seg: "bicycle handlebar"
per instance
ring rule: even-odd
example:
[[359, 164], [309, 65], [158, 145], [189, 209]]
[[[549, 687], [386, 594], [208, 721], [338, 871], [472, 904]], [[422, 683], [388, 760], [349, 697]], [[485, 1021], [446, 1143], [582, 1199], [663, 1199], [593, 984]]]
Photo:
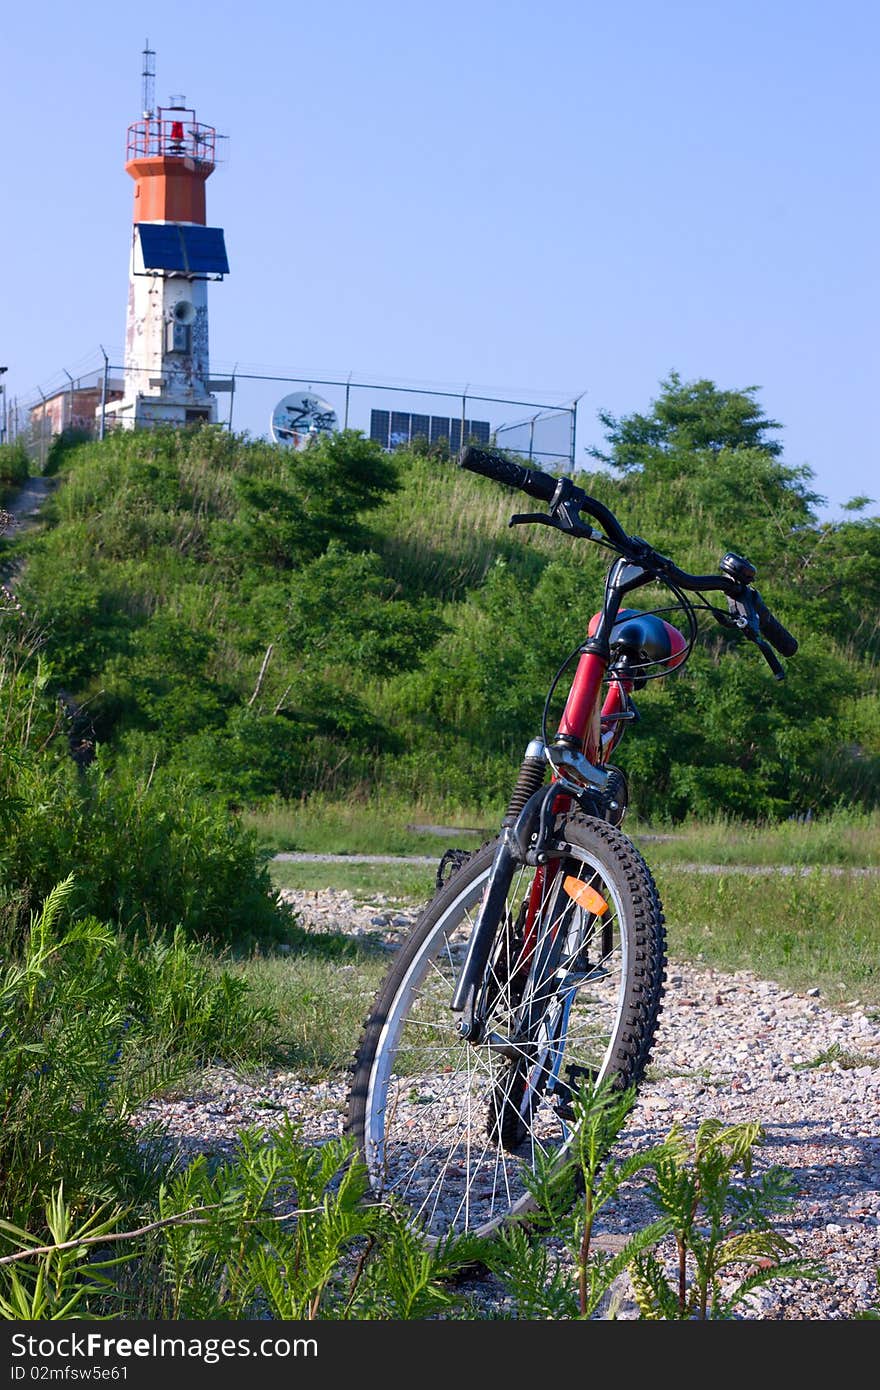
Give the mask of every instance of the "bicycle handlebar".
[[560, 479], [534, 469], [529, 469], [496, 453], [479, 449], [469, 445], [459, 455], [459, 466], [510, 486], [518, 488], [536, 499], [552, 503], [558, 497], [563, 497], [579, 512], [584, 511], [600, 522], [608, 537], [623, 550], [632, 545], [634, 539], [627, 534], [611, 511], [566, 478]]
[[769, 610], [757, 592], [753, 591], [760, 630], [765, 639], [783, 656], [790, 657], [796, 653], [799, 645], [797, 640], [779, 621]]
[[[460, 453], [459, 466], [503, 484], [516, 488], [537, 499], [550, 504], [550, 517], [518, 518], [547, 521], [575, 534], [589, 534], [589, 527], [577, 531], [575, 518], [584, 511], [600, 523], [608, 540], [628, 558], [654, 569], [658, 576], [681, 588], [693, 591], [710, 590], [721, 591], [745, 610], [742, 626], [749, 636], [761, 644], [753, 627], [757, 628], [763, 638], [783, 656], [792, 657], [798, 649], [798, 641], [769, 610], [757, 590], [750, 587], [745, 575], [738, 579], [727, 573], [701, 576], [685, 572], [639, 537], [628, 535], [612, 512], [565, 477], [560, 478], [524, 466], [500, 454], [468, 445]], [[743, 562], [753, 578], [754, 568]], [[558, 506], [563, 520], [553, 514]]]
[[516, 488], [541, 501], [550, 502], [557, 491], [558, 480], [538, 470], [533, 470], [495, 453], [479, 449], [473, 446], [468, 446], [460, 453], [459, 466], [493, 480]]

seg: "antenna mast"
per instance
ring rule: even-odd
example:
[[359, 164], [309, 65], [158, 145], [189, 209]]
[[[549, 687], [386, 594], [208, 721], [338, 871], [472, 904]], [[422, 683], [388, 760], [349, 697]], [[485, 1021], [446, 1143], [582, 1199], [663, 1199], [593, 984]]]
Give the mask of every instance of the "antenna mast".
[[144, 62], [142, 76], [142, 116], [145, 121], [153, 117], [155, 106], [155, 51], [149, 47], [149, 42], [147, 38], [143, 52]]

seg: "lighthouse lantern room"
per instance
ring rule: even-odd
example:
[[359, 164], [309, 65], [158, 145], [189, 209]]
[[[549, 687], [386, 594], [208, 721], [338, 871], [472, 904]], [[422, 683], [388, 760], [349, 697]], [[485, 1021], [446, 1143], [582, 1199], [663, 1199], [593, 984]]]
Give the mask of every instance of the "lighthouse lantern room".
[[168, 107], [154, 107], [154, 52], [147, 46], [144, 51], [142, 119], [129, 126], [125, 169], [135, 182], [126, 331], [124, 394], [107, 409], [108, 424], [131, 428], [166, 423], [216, 422], [217, 406], [210, 382], [207, 287], [210, 280], [221, 280], [229, 269], [222, 229], [206, 226], [206, 182], [216, 166], [218, 137], [214, 128], [200, 123], [183, 97], [172, 97]]

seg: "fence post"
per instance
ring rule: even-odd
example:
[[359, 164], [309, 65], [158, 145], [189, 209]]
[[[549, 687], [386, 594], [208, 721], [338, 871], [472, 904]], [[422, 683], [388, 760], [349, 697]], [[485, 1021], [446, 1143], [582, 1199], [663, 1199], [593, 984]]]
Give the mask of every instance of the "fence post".
[[71, 375], [66, 369], [62, 368], [70, 383], [68, 395], [67, 421], [65, 426], [63, 416], [62, 417], [62, 434], [65, 428], [72, 428], [73, 414], [73, 399], [74, 381]]
[[467, 443], [466, 436], [467, 391], [469, 388], [469, 382], [465, 388], [462, 397], [462, 411], [459, 450], [463, 449]]
[[37, 389], [41, 397], [43, 406], [40, 430], [39, 452], [40, 462], [40, 471], [42, 474], [45, 460], [45, 444], [46, 422], [46, 405], [47, 399], [41, 388], [38, 385]]
[[106, 427], [106, 411], [108, 383], [109, 359], [102, 345], [99, 344], [104, 363], [102, 376], [100, 406], [99, 440], [104, 440]]
[[571, 425], [570, 448], [570, 473], [573, 475], [576, 471], [576, 441], [577, 411], [578, 401], [582, 398], [579, 396], [573, 400], [571, 408]]
[[227, 431], [231, 434], [232, 426], [233, 410], [235, 390], [237, 363], [235, 363], [231, 377], [230, 404], [227, 425]]
[[348, 430], [350, 396], [351, 372], [350, 372], [346, 381], [345, 396], [344, 420], [343, 429]]

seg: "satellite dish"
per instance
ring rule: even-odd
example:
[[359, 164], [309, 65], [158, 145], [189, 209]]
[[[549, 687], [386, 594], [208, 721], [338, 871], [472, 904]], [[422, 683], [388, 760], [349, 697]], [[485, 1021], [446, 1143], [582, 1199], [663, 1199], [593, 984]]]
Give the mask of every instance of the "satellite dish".
[[338, 422], [335, 410], [327, 401], [310, 392], [297, 392], [285, 396], [274, 408], [271, 418], [271, 436], [274, 441], [296, 449], [302, 449], [313, 439], [319, 435], [332, 433], [338, 429]]

